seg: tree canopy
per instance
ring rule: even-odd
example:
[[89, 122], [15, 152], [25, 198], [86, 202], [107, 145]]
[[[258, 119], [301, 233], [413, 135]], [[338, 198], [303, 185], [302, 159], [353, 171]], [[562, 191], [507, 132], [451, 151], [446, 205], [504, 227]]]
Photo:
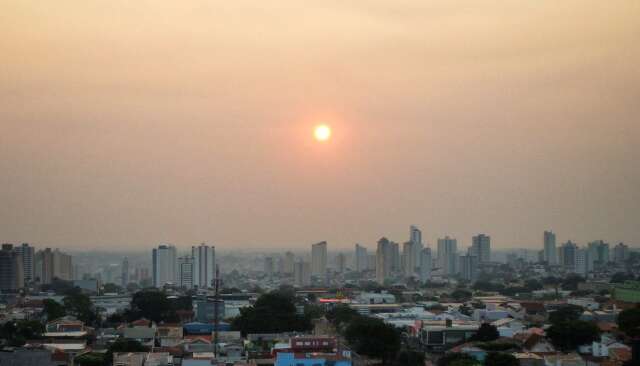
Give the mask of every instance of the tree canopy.
[[621, 312], [618, 316], [617, 322], [620, 330], [624, 332], [627, 336], [631, 337], [635, 337], [640, 336], [640, 308], [635, 307], [637, 308], [627, 309]]
[[480, 366], [480, 362], [471, 356], [465, 353], [447, 353], [438, 360], [437, 366]]
[[105, 365], [113, 365], [113, 353], [130, 352], [146, 352], [150, 349], [137, 341], [133, 340], [117, 339], [114, 343], [110, 345], [104, 357], [104, 361]]
[[269, 293], [261, 295], [253, 306], [240, 309], [240, 315], [232, 320], [232, 329], [239, 331], [244, 335], [248, 333], [276, 333], [292, 331], [303, 331], [310, 330], [312, 326], [310, 319], [304, 316], [297, 315], [294, 299], [290, 296], [277, 290]]
[[572, 305], [568, 304], [554, 311], [549, 313], [549, 323], [555, 324], [567, 321], [574, 321], [579, 319], [583, 311], [582, 307], [576, 305]]
[[498, 332], [497, 327], [488, 323], [482, 323], [477, 332], [477, 333], [470, 339], [474, 341], [489, 342], [497, 339], [500, 337]]
[[43, 299], [43, 314], [46, 318], [47, 321], [51, 321], [62, 317], [66, 315], [66, 312], [64, 306], [56, 301], [51, 299]]
[[66, 313], [74, 316], [88, 325], [91, 326], [95, 325], [99, 320], [99, 315], [88, 295], [83, 294], [79, 288], [75, 287], [67, 292], [67, 294], [63, 299], [63, 303]]
[[485, 359], [485, 366], [519, 366], [519, 362], [517, 358], [510, 354], [506, 353], [490, 352]]
[[600, 330], [594, 323], [580, 320], [567, 320], [554, 323], [547, 331], [547, 336], [551, 341], [555, 347], [565, 352], [575, 350], [578, 346], [590, 343], [598, 339], [600, 334]]
[[400, 348], [401, 340], [399, 332], [391, 325], [385, 323], [382, 320], [368, 317], [359, 317], [352, 320], [347, 327], [344, 333], [345, 338], [357, 353], [371, 357], [381, 359], [383, 364], [388, 360], [392, 360], [396, 355]]

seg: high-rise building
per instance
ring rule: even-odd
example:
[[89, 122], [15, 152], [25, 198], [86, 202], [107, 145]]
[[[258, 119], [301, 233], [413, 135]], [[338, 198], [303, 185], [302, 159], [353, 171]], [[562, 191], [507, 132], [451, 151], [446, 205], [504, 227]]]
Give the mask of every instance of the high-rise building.
[[469, 254], [477, 257], [480, 264], [487, 263], [491, 261], [491, 256], [490, 237], [484, 234], [478, 234], [472, 238], [472, 245], [469, 250]]
[[427, 281], [431, 278], [432, 262], [432, 256], [430, 248], [425, 248], [421, 250], [420, 257], [420, 281], [423, 283]]
[[473, 282], [477, 280], [478, 272], [478, 264], [479, 262], [477, 257], [472, 255], [463, 255], [459, 257], [459, 265], [461, 278], [465, 280]]
[[35, 278], [34, 265], [34, 257], [35, 253], [34, 248], [27, 243], [23, 243], [22, 245], [14, 248], [15, 251], [22, 257], [23, 263], [22, 267], [24, 272], [24, 283], [27, 284], [33, 282]]
[[309, 263], [301, 260], [296, 262], [294, 266], [294, 284], [299, 287], [311, 286], [311, 267]]
[[410, 239], [409, 241], [415, 244], [420, 245], [422, 244], [422, 234], [420, 230], [415, 226], [411, 225], [413, 226], [410, 226]]
[[414, 248], [418, 245], [411, 241], [403, 243], [402, 259], [401, 263], [402, 261], [403, 272], [406, 277], [411, 277], [415, 273], [415, 269], [419, 267], [416, 262], [420, 260], [420, 256], [416, 256]]
[[194, 287], [193, 275], [194, 273], [194, 258], [190, 255], [186, 255], [178, 258], [178, 282], [177, 280], [179, 286], [185, 288], [190, 289]]
[[457, 255], [457, 240], [448, 236], [442, 239], [438, 239], [438, 265], [443, 271], [443, 275], [453, 275], [457, 273], [458, 258]]
[[40, 250], [35, 254], [34, 261], [35, 266], [34, 270], [35, 280], [41, 284], [51, 284], [53, 279], [53, 253], [51, 248], [45, 248], [44, 250]]
[[357, 272], [361, 272], [369, 269], [368, 263], [368, 259], [367, 250], [366, 248], [358, 244], [355, 244], [355, 254], [354, 258], [355, 264], [355, 269]]
[[346, 257], [344, 253], [339, 253], [336, 257], [336, 268], [338, 273], [344, 273], [346, 269]]
[[289, 251], [288, 250], [285, 254], [284, 263], [284, 272], [287, 274], [293, 274], [294, 270], [294, 264], [295, 258], [293, 253]]
[[154, 248], [152, 251], [152, 265], [153, 283], [154, 287], [162, 287], [166, 284], [172, 284], [174, 285], [178, 283], [178, 274], [176, 250], [175, 246], [169, 245], [159, 245], [158, 248]]
[[590, 271], [591, 271], [590, 266], [593, 266], [589, 249], [581, 248], [577, 248], [575, 251], [575, 263], [572, 271], [577, 274], [584, 276]]
[[393, 254], [392, 243], [386, 238], [384, 237], [379, 240], [377, 244], [376, 259], [376, 281], [380, 284], [384, 284], [385, 280], [391, 275], [392, 269]]
[[264, 272], [268, 277], [272, 277], [274, 272], [274, 262], [273, 257], [265, 257], [264, 260]]
[[58, 249], [53, 250], [53, 277], [59, 279], [67, 281], [73, 280], [73, 269], [72, 256], [62, 252]]
[[617, 263], [622, 263], [626, 261], [629, 257], [629, 250], [628, 246], [623, 243], [619, 243], [614, 247], [613, 252], [614, 262]]
[[193, 284], [199, 288], [207, 288], [211, 286], [215, 277], [216, 269], [215, 247], [206, 245], [204, 242], [201, 245], [192, 247], [193, 266]]
[[129, 258], [125, 257], [122, 262], [121, 267], [121, 287], [126, 288], [129, 283], [129, 264], [128, 259]]
[[327, 263], [327, 241], [323, 241], [312, 245], [311, 260], [311, 274], [314, 276], [324, 277], [326, 275]]
[[556, 235], [551, 231], [544, 231], [544, 261], [546, 261], [548, 265], [558, 265], [557, 255], [556, 240]]
[[276, 263], [276, 267], [275, 269], [276, 273], [281, 274], [285, 273], [284, 270], [284, 258], [280, 257], [279, 256]]
[[400, 251], [400, 247], [398, 243], [392, 241], [390, 242], [391, 258], [391, 272], [394, 273], [399, 273], [402, 271], [401, 258]]
[[609, 244], [601, 240], [589, 242], [588, 247], [589, 254], [588, 261], [588, 271], [591, 271], [602, 268], [610, 261], [610, 251]]
[[412, 243], [413, 255], [414, 259], [413, 262], [414, 266], [413, 273], [420, 273], [420, 265], [421, 261], [420, 258], [422, 250], [424, 246], [422, 239], [422, 232], [417, 227], [412, 225], [410, 228], [410, 240], [408, 240]]
[[575, 271], [576, 265], [576, 257], [578, 248], [576, 244], [570, 241], [568, 241], [560, 247], [559, 253], [561, 262], [560, 263], [563, 267], [569, 271]]
[[2, 244], [0, 252], [0, 290], [5, 291], [14, 291], [24, 287], [24, 278], [23, 259], [19, 252], [14, 249], [12, 244]]

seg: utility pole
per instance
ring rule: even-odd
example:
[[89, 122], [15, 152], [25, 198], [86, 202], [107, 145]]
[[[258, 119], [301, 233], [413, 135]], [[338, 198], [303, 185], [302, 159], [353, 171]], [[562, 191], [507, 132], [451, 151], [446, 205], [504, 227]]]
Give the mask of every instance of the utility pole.
[[221, 282], [222, 282], [220, 278], [219, 272], [219, 268], [216, 264], [215, 278], [211, 281], [214, 288], [214, 344], [214, 354], [217, 359], [218, 355], [218, 343], [219, 339], [218, 335], [219, 329], [219, 293]]

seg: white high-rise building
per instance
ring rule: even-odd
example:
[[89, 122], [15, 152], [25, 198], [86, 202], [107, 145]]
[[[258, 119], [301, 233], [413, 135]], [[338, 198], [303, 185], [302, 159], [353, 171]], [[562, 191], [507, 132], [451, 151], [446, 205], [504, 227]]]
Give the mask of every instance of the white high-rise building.
[[573, 268], [573, 272], [580, 275], [585, 276], [591, 270], [589, 267], [593, 263], [590, 258], [590, 250], [583, 248], [577, 248], [575, 251], [575, 263]]
[[193, 268], [193, 285], [199, 288], [206, 288], [211, 287], [216, 273], [215, 247], [206, 245], [204, 242], [199, 246], [192, 246]]
[[484, 234], [479, 234], [472, 238], [472, 245], [469, 250], [469, 254], [478, 257], [479, 264], [491, 262], [491, 256], [490, 237]]
[[34, 248], [27, 243], [23, 243], [21, 246], [17, 246], [15, 249], [16, 252], [21, 255], [23, 263], [22, 267], [24, 272], [24, 283], [27, 284], [35, 280], [35, 269], [34, 258], [35, 252]]
[[453, 275], [457, 273], [458, 258], [457, 255], [457, 240], [448, 236], [442, 239], [438, 239], [438, 250], [437, 254], [438, 262], [438, 266], [443, 269], [443, 274], [448, 275]]
[[152, 251], [152, 260], [153, 282], [154, 287], [161, 287], [167, 284], [177, 284], [178, 282], [177, 258], [175, 245], [159, 245], [158, 248], [154, 248]]
[[544, 231], [544, 261], [546, 261], [548, 265], [557, 265], [558, 263], [557, 255], [556, 240], [556, 235], [551, 231]]
[[355, 270], [358, 272], [368, 270], [369, 266], [368, 265], [368, 260], [367, 249], [359, 244], [355, 244], [355, 255], [354, 259], [355, 263]]
[[427, 281], [431, 278], [432, 262], [432, 256], [430, 248], [425, 248], [421, 250], [420, 257], [420, 281], [423, 283]]
[[403, 243], [402, 257], [401, 260], [403, 272], [405, 277], [411, 277], [414, 273], [416, 266], [416, 260], [419, 260], [421, 258], [415, 256], [414, 248], [415, 244], [410, 241]]
[[327, 263], [327, 241], [323, 241], [312, 245], [311, 262], [311, 274], [315, 276], [319, 276], [323, 277], [326, 275]]
[[477, 280], [478, 272], [478, 262], [479, 262], [477, 257], [472, 255], [464, 255], [459, 257], [459, 262], [460, 274], [463, 279], [469, 281], [473, 282]]
[[311, 285], [311, 267], [309, 263], [301, 260], [294, 263], [294, 285], [301, 287], [307, 286]]
[[186, 255], [178, 258], [178, 284], [182, 287], [189, 289], [194, 287], [193, 277], [194, 271], [193, 272], [194, 262], [192, 255]]

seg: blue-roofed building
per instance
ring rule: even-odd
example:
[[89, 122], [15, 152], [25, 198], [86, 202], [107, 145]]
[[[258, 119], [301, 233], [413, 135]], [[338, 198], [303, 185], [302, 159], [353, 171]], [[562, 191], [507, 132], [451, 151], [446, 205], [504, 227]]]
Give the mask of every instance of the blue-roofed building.
[[352, 366], [352, 363], [349, 351], [344, 351], [341, 353], [288, 353], [282, 352], [277, 354], [276, 360], [274, 366]]
[[[211, 335], [215, 328], [214, 324], [210, 323], [194, 322], [183, 324], [184, 334], [191, 335]], [[224, 322], [220, 322], [218, 330], [221, 331], [228, 331], [231, 329], [230, 324]]]

